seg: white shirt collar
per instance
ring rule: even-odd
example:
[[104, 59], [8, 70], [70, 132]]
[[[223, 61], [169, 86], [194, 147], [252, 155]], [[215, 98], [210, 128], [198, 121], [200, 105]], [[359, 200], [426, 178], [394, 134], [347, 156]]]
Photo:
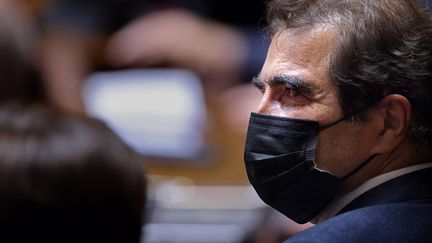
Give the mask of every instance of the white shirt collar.
[[432, 167], [432, 163], [423, 163], [425, 164], [420, 164], [407, 167], [396, 170], [374, 177], [368, 180], [352, 191], [338, 199], [329, 204], [320, 214], [317, 218], [318, 223], [326, 220], [334, 216], [355, 199], [364, 193], [390, 180], [395, 178], [415, 171], [424, 169]]

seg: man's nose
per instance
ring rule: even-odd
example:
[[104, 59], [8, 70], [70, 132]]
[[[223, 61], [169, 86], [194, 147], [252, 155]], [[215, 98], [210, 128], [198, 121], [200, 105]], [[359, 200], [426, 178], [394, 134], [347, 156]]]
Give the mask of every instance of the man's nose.
[[280, 112], [280, 103], [276, 100], [272, 98], [270, 94], [266, 93], [265, 93], [262, 98], [260, 103], [257, 109], [257, 113], [263, 114], [266, 115], [278, 116]]

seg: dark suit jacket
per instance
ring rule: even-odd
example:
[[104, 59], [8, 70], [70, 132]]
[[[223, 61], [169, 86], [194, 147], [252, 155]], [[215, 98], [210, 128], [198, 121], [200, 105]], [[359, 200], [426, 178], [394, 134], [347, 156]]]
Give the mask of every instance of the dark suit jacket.
[[287, 240], [286, 243], [299, 242], [360, 242], [364, 243], [375, 242], [432, 242], [432, 168], [417, 171], [395, 178], [368, 191], [356, 199], [344, 208], [338, 215], [323, 222]]

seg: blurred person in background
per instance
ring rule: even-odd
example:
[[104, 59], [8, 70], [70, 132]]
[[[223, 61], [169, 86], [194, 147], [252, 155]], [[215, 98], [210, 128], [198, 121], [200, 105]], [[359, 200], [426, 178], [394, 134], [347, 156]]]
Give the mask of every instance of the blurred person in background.
[[168, 0], [149, 0], [145, 1], [133, 0], [111, 0], [107, 1], [97, 0], [55, 0], [47, 10], [44, 20], [44, 31], [40, 59], [40, 64], [50, 101], [61, 108], [81, 112], [86, 112], [81, 96], [82, 83], [87, 74], [97, 69], [112, 69], [138, 67], [175, 67], [189, 69], [199, 74], [208, 90], [215, 92], [219, 92], [251, 78], [260, 68], [265, 56], [267, 45], [260, 32], [259, 24], [263, 9], [263, 0], [248, 1], [247, 12], [242, 4], [230, 1]]
[[432, 242], [432, 216], [432, 117], [430, 112], [432, 88], [432, 14], [415, 0], [397, 0], [389, 1], [323, 0], [309, 1], [271, 0], [268, 6], [268, 17], [272, 40], [264, 67], [254, 83], [263, 94], [257, 113], [251, 113], [244, 155], [245, 163], [249, 179], [263, 201], [298, 223], [305, 223], [312, 220], [318, 224], [292, 237], [286, 242]]
[[101, 242], [115, 242], [136, 243], [140, 242], [146, 196], [146, 182], [141, 158], [115, 135], [106, 125], [97, 120], [81, 116], [71, 115], [41, 107], [1, 106], [0, 111], [0, 234], [1, 242]]

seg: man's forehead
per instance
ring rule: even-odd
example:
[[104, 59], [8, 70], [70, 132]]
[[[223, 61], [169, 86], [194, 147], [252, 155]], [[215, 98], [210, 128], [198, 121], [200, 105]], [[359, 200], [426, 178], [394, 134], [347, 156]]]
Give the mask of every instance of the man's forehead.
[[337, 32], [335, 28], [322, 26], [316, 26], [307, 28], [291, 28], [278, 31], [272, 39], [266, 62], [260, 75], [260, 79], [265, 81], [273, 78], [273, 76], [282, 74], [289, 75], [296, 75], [303, 76], [304, 79], [308, 79], [308, 76], [314, 76], [318, 72], [322, 74], [323, 72], [327, 73], [326, 64], [333, 48], [337, 37]]
[[277, 33], [272, 40], [270, 48], [274, 51], [278, 52], [281, 54], [285, 53], [287, 55], [299, 55], [300, 58], [311, 57], [320, 57], [327, 56], [330, 52], [335, 42], [337, 35], [337, 31], [333, 28], [318, 26], [320, 27], [306, 28], [295, 28], [285, 29], [278, 32]]

